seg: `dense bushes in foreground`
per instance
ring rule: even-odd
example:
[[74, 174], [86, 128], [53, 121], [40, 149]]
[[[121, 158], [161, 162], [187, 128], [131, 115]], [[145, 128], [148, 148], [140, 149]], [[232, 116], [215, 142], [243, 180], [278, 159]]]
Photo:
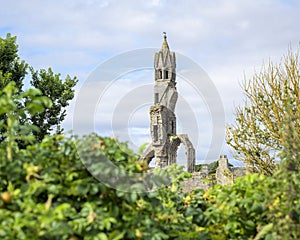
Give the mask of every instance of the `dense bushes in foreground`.
[[[281, 154], [282, 161], [278, 171], [271, 177], [254, 174], [238, 179], [232, 186], [217, 186], [205, 192], [198, 190], [185, 194], [181, 192], [181, 180], [188, 175], [174, 166], [154, 173], [155, 183], [166, 180], [164, 172], [173, 177], [173, 182], [169, 185], [148, 193], [142, 193], [146, 190], [142, 181], [136, 184], [124, 186], [128, 192], [112, 189], [96, 179], [87, 169], [98, 171], [97, 174], [116, 175], [122, 176], [124, 172], [131, 176], [145, 171], [145, 165], [138, 161], [138, 156], [129, 149], [126, 144], [110, 138], [103, 138], [93, 134], [79, 139], [75, 137], [66, 137], [61, 135], [47, 136], [40, 142], [36, 142], [31, 135], [31, 126], [21, 125], [20, 120], [29, 111], [33, 114], [40, 112], [48, 100], [40, 96], [39, 91], [30, 90], [23, 93], [19, 100], [26, 99], [26, 108], [21, 109], [10, 99], [15, 88], [13, 84], [8, 84], [0, 94], [0, 109], [5, 109], [0, 114], [6, 114], [6, 121], [2, 121], [1, 125], [6, 131], [0, 144], [0, 239], [202, 239], [300, 239], [300, 184], [299, 167], [300, 151], [299, 134], [293, 130], [293, 118], [286, 116], [286, 127], [283, 131], [284, 139], [284, 149]], [[116, 169], [95, 168], [89, 169], [93, 164], [104, 157], [115, 164]], [[17, 141], [21, 141], [28, 146], [20, 150]], [[122, 185], [122, 182], [118, 183], [114, 176], [111, 181]], [[151, 183], [145, 187], [151, 188]], [[81, 161], [87, 158], [90, 161]]]
[[[73, 139], [64, 139], [60, 136], [46, 138], [40, 143], [28, 146], [26, 150], [22, 150], [15, 154], [11, 162], [2, 157], [1, 161], [1, 186], [2, 198], [0, 204], [0, 233], [1, 239], [122, 239], [134, 239], [138, 238], [149, 239], [161, 239], [181, 237], [186, 238], [200, 236], [192, 222], [190, 215], [184, 208], [183, 195], [169, 189], [162, 189], [148, 194], [128, 193], [115, 190], [106, 186], [92, 177], [76, 154]], [[137, 170], [140, 165], [135, 162], [136, 158], [128, 149], [121, 149], [114, 139], [102, 138], [98, 137], [99, 141], [105, 142], [105, 149], [115, 148], [115, 153], [110, 152], [110, 157], [123, 157], [124, 166]]]

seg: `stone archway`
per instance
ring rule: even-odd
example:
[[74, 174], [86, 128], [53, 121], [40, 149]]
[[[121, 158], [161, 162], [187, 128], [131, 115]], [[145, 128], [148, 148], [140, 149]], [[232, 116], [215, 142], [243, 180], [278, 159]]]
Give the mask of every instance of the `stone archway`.
[[179, 134], [181, 135], [171, 136], [170, 139], [170, 145], [169, 152], [168, 157], [169, 155], [168, 164], [169, 165], [170, 165], [176, 162], [178, 148], [180, 144], [184, 144], [183, 145], [185, 149], [186, 161], [187, 161], [186, 165], [188, 173], [189, 172], [194, 172], [195, 168], [195, 151], [193, 146], [187, 135], [188, 134]]
[[155, 152], [152, 145], [153, 144], [149, 145], [143, 155], [142, 154], [141, 160], [146, 161], [148, 165], [149, 165], [152, 159], [154, 158]]

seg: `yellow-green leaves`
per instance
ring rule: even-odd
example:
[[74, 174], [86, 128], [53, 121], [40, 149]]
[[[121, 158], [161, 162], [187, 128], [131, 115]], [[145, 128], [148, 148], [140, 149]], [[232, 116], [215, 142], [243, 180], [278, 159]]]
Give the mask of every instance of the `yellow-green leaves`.
[[295, 131], [300, 131], [300, 98], [299, 94], [300, 78], [300, 65], [298, 52], [294, 53], [290, 50], [279, 64], [270, 63], [262, 68], [260, 72], [256, 72], [250, 80], [244, 80], [243, 88], [246, 99], [245, 106], [236, 108], [235, 113], [236, 119], [235, 123], [227, 127], [227, 142], [235, 151], [235, 157], [245, 162], [248, 172], [257, 172], [271, 176], [277, 168], [276, 163], [279, 159], [278, 154], [282, 149], [283, 145], [283, 135], [281, 130], [284, 126], [284, 119], [287, 112], [286, 106], [291, 105], [291, 113], [299, 117], [294, 122]]

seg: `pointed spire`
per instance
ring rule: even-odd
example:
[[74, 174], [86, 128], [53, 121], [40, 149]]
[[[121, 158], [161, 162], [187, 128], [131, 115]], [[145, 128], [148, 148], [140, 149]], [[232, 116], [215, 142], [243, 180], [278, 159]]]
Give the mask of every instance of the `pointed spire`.
[[163, 44], [162, 45], [162, 49], [168, 49], [169, 51], [169, 45], [168, 47], [166, 32], [163, 32], [164, 36]]

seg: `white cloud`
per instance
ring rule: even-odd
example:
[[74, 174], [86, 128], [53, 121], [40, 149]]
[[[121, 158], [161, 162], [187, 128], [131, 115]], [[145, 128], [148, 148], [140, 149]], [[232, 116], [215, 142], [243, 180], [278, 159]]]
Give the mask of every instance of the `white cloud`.
[[[100, 63], [121, 52], [137, 48], [160, 47], [162, 31], [167, 31], [169, 44], [172, 50], [192, 58], [207, 72], [220, 94], [228, 122], [233, 119], [232, 111], [235, 105], [240, 104], [242, 93], [238, 83], [243, 80], [244, 71], [249, 78], [255, 67], [259, 69], [265, 58], [267, 62], [269, 57], [277, 62], [286, 51], [289, 44], [298, 45], [300, 38], [299, 26], [300, 18], [300, 2], [293, 0], [265, 0], [259, 1], [243, 0], [218, 0], [214, 1], [194, 0], [179, 1], [157, 0], [147, 1], [131, 0], [127, 1], [105, 0], [80, 0], [76, 1], [66, 0], [57, 2], [48, 0], [42, 1], [33, 0], [23, 1], [13, 0], [2, 2], [0, 12], [0, 35], [4, 36], [8, 31], [18, 36], [21, 57], [37, 68], [51, 67], [62, 74], [78, 75], [81, 79], [80, 85], [92, 70]], [[137, 136], [144, 128], [147, 120], [143, 121], [142, 110], [134, 118], [132, 124], [136, 124]], [[197, 124], [200, 129], [210, 124], [204, 107], [194, 111], [202, 115], [201, 119], [206, 119]], [[112, 103], [103, 110], [102, 121], [107, 123], [111, 120], [110, 115], [110, 110], [118, 105]], [[185, 91], [184, 96], [195, 109], [197, 102], [190, 90], [189, 94]], [[203, 144], [209, 137], [209, 130], [200, 141], [203, 148], [208, 147]], [[109, 95], [109, 99], [120, 99], [122, 95], [118, 89], [118, 95]], [[72, 116], [68, 115], [66, 125], [71, 126]], [[129, 91], [130, 87], [122, 86], [123, 91]], [[152, 92], [141, 92], [149, 95], [152, 100]], [[121, 123], [116, 121], [117, 130]], [[228, 150], [224, 146], [224, 150], [228, 155]], [[151, 75], [147, 83], [152, 81]], [[125, 106], [123, 110], [131, 110]], [[68, 112], [72, 114], [72, 106]], [[103, 132], [110, 133], [106, 128]], [[146, 115], [145, 120], [150, 116]]]

